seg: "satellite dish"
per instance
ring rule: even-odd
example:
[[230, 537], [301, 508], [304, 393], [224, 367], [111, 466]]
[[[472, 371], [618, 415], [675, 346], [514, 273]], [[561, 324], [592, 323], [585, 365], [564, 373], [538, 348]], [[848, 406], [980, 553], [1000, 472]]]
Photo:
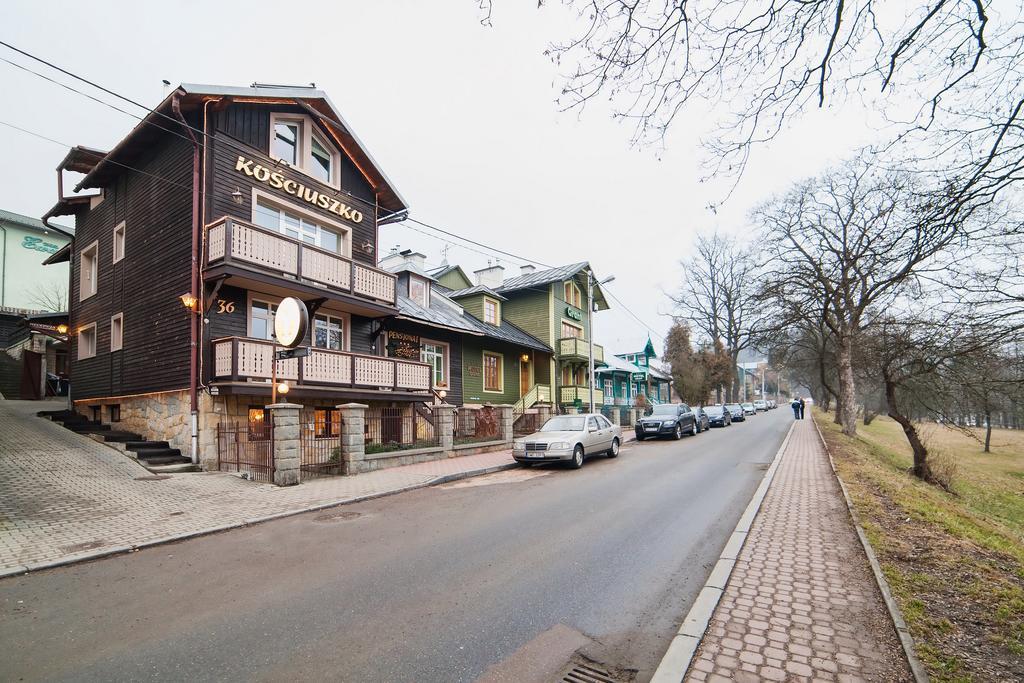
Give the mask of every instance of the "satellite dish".
[[274, 329], [278, 344], [290, 348], [294, 348], [299, 345], [304, 338], [308, 327], [308, 313], [305, 303], [296, 297], [286, 297], [279, 303], [274, 320]]

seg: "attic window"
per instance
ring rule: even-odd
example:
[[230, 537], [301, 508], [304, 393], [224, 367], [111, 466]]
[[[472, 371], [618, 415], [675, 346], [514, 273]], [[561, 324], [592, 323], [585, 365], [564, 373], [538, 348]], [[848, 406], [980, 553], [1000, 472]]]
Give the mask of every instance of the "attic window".
[[426, 280], [411, 274], [409, 277], [409, 299], [425, 308], [429, 306], [429, 288]]
[[497, 300], [485, 297], [483, 301], [483, 306], [484, 322], [496, 326], [500, 325], [500, 305]]
[[336, 187], [340, 186], [340, 155], [327, 139], [316, 127], [310, 117], [303, 115], [281, 115], [273, 114], [272, 119], [272, 130], [270, 144], [271, 156], [282, 161], [322, 182]]
[[568, 281], [564, 283], [564, 298], [567, 303], [577, 308], [582, 308], [581, 301], [582, 298], [580, 288], [572, 281]]

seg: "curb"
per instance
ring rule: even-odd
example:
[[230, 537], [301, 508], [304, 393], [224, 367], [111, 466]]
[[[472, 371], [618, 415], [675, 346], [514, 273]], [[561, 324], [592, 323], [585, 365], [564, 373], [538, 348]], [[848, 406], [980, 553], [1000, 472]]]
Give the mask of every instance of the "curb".
[[873, 574], [890, 616], [912, 674], [916, 683], [928, 683], [929, 679], [927, 672], [916, 656], [913, 638], [889, 587], [873, 549], [862, 527], [859, 515], [855, 509], [845, 484], [838, 472], [831, 452], [820, 428], [812, 417], [813, 422], [834, 474], [841, 489], [857, 535], [863, 547]]
[[669, 646], [649, 683], [680, 683], [685, 676], [728, 582], [751, 527], [772, 482], [795, 426], [794, 420], [784, 439], [724, 548], [719, 558]]
[[311, 506], [244, 520], [240, 522], [211, 527], [124, 546], [117, 546], [54, 561], [27, 565], [21, 565], [0, 571], [0, 579], [85, 562], [152, 547], [219, 533], [225, 531], [345, 505], [357, 503], [482, 475], [521, 467], [518, 463], [513, 462], [439, 476], [424, 482], [404, 487], [319, 504]]

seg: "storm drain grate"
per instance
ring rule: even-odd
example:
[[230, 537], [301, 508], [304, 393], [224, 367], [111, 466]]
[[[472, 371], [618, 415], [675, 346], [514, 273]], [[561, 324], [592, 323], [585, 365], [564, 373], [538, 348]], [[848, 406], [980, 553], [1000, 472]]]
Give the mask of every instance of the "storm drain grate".
[[612, 673], [590, 664], [576, 664], [572, 669], [565, 674], [561, 680], [564, 683], [620, 683], [617, 679], [612, 677]]

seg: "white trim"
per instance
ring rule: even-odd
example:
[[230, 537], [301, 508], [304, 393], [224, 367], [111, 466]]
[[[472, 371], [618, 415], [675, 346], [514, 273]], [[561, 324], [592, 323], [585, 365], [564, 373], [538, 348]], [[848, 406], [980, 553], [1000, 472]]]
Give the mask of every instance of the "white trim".
[[[123, 312], [120, 312], [110, 317], [110, 351], [112, 352], [122, 350], [123, 346], [124, 332], [124, 327]], [[120, 326], [120, 331], [119, 338], [115, 346], [114, 331], [114, 323], [116, 319]]]
[[[252, 325], [253, 320], [252, 311], [252, 304], [256, 301], [277, 307], [282, 297], [267, 296], [251, 290], [247, 290], [247, 297], [245, 313], [246, 317], [246, 337], [255, 338]], [[273, 336], [273, 327], [271, 324], [271, 336]]]
[[[328, 137], [318, 130], [310, 116], [303, 114], [279, 113], [272, 113], [269, 130], [268, 151], [271, 158], [281, 161], [289, 167], [313, 178], [317, 181], [340, 190], [341, 162], [341, 153]], [[274, 156], [273, 151], [276, 134], [275, 128], [278, 122], [298, 124], [299, 132], [297, 143], [298, 147], [296, 151], [297, 164], [293, 165]], [[312, 173], [312, 141], [313, 136], [331, 153], [331, 178], [327, 183]]]
[[[451, 354], [451, 350], [450, 343], [421, 337], [420, 340], [420, 358], [421, 362], [425, 362], [423, 355], [424, 345], [429, 344], [437, 346], [444, 347], [443, 357], [444, 361], [444, 375], [445, 383], [442, 388], [450, 392], [451, 390], [452, 379], [450, 370]], [[433, 368], [431, 365], [432, 382], [434, 381], [433, 372]]]
[[[429, 280], [420, 276], [410, 273], [408, 276], [408, 283], [407, 290], [408, 298], [415, 303], [419, 304], [425, 308], [429, 308], [431, 293], [431, 284]], [[414, 280], [421, 282], [424, 288], [424, 297], [425, 301], [421, 303], [415, 300], [412, 295], [412, 285]]]
[[324, 348], [315, 345], [316, 338], [315, 335], [316, 331], [315, 322], [316, 317], [321, 316], [341, 321], [342, 325], [342, 347], [341, 351], [347, 352], [351, 352], [351, 315], [346, 312], [340, 312], [322, 307], [312, 316], [310, 332], [310, 343], [311, 348]]
[[[79, 327], [77, 335], [77, 360], [83, 360], [95, 357], [98, 345], [98, 335], [96, 323], [94, 322], [89, 324]], [[92, 331], [93, 338], [92, 349], [91, 353], [87, 355], [83, 355], [82, 334], [88, 330]]]
[[[566, 303], [578, 309], [582, 310], [582, 303], [583, 299], [582, 295], [582, 291], [575, 281], [576, 280], [571, 279], [569, 280], [563, 281], [563, 298]], [[572, 285], [578, 296], [579, 300], [579, 304], [574, 303], [567, 297], [565, 297], [565, 285]]]
[[[79, 278], [80, 296], [79, 300], [83, 301], [88, 298], [95, 295], [98, 291], [99, 259], [99, 255], [98, 240], [95, 240], [79, 252]], [[90, 251], [94, 252], [92, 259], [92, 268], [93, 274], [91, 291], [87, 293], [83, 287], [84, 257]]]
[[[504, 354], [486, 350], [482, 350], [482, 363], [481, 367], [482, 391], [488, 393], [500, 394], [504, 393]], [[486, 389], [486, 366], [484, 360], [488, 355], [493, 356], [498, 358], [498, 368], [499, 390]]]
[[[482, 312], [483, 322], [498, 327], [501, 325], [501, 301], [485, 295], [483, 298], [483, 308]], [[489, 302], [495, 304], [496, 314], [496, 322], [491, 322], [487, 320], [487, 303]]]
[[[563, 325], [568, 325], [579, 330], [581, 334], [577, 338], [585, 341], [585, 327], [579, 323], [562, 318], [560, 321]], [[560, 335], [559, 339], [567, 338], [562, 333], [562, 329], [560, 326], [559, 331]]]
[[250, 219], [253, 224], [260, 225], [256, 220], [256, 208], [258, 199], [262, 199], [266, 202], [277, 206], [281, 209], [298, 214], [303, 218], [307, 218], [312, 222], [327, 226], [341, 233], [339, 237], [342, 249], [339, 255], [351, 259], [353, 229], [352, 227], [315, 213], [300, 205], [281, 198], [274, 194], [263, 191], [256, 187], [252, 187], [251, 213]]
[[[113, 263], [117, 263], [124, 259], [125, 255], [126, 241], [126, 221], [122, 221], [114, 227], [112, 245]], [[118, 256], [118, 236], [120, 232], [120, 256]]]

